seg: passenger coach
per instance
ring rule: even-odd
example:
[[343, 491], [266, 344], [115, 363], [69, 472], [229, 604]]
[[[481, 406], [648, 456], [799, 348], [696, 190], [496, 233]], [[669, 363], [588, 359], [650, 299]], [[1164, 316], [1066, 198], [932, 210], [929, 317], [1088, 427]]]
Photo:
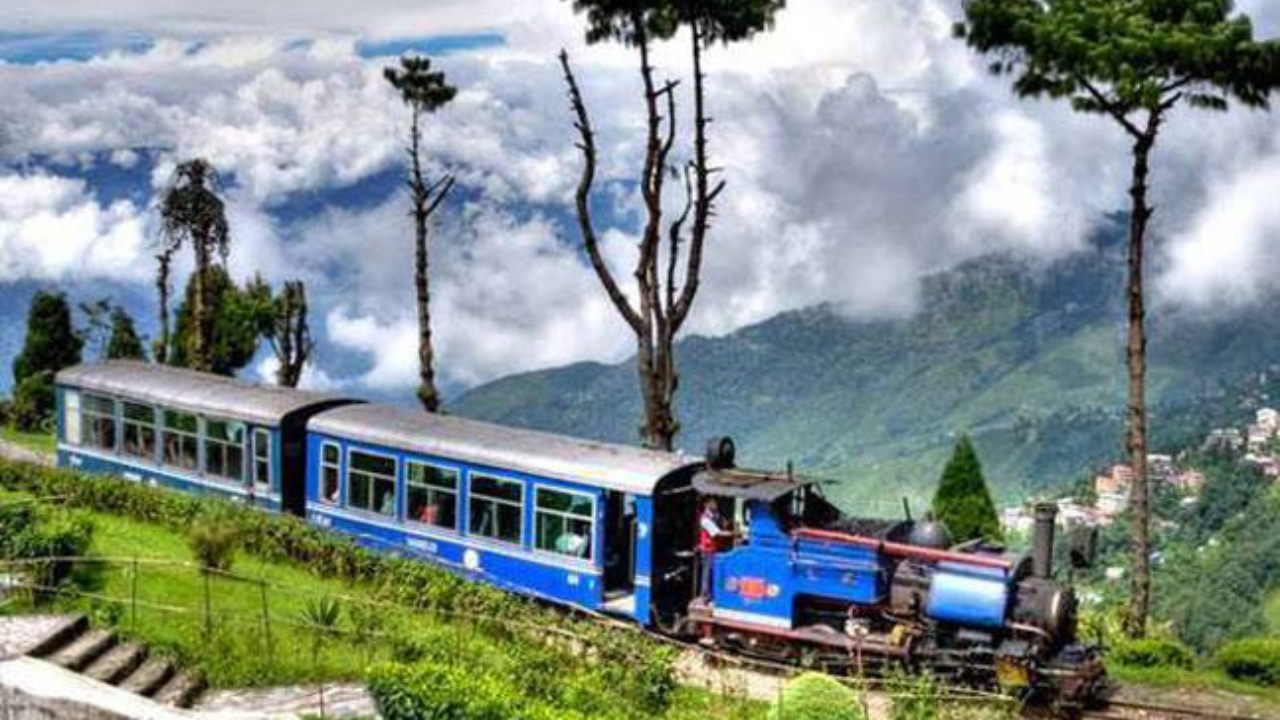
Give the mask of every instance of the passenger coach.
[[423, 556], [528, 594], [635, 619], [644, 624], [682, 610], [692, 594], [687, 552], [678, 557], [673, 548], [689, 548], [694, 510], [690, 481], [700, 462], [682, 456], [594, 442], [405, 409], [370, 404], [340, 407], [317, 415], [309, 423], [307, 492], [308, 516], [313, 523], [353, 535], [370, 546]]
[[287, 478], [305, 476], [306, 422], [316, 413], [355, 401], [314, 393], [261, 385], [173, 367], [123, 360], [75, 366], [56, 375], [58, 465], [117, 474], [127, 479], [197, 493], [215, 495], [303, 515], [305, 503], [301, 483], [286, 483]]

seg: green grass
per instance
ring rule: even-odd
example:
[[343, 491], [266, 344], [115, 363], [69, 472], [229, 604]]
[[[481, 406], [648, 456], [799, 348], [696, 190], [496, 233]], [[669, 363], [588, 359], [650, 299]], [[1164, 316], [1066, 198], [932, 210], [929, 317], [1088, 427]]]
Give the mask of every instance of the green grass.
[[12, 443], [30, 450], [47, 454], [53, 454], [56, 450], [56, 439], [52, 434], [42, 433], [33, 433], [20, 431], [10, 426], [0, 425], [0, 440]]
[[1280, 588], [1272, 592], [1268, 597], [1265, 607], [1265, 615], [1271, 634], [1276, 636], [1280, 636]]
[[[61, 610], [87, 612], [98, 626], [113, 626], [119, 634], [145, 642], [154, 651], [176, 658], [183, 666], [198, 670], [213, 687], [263, 687], [303, 683], [362, 680], [369, 665], [395, 659], [403, 640], [427, 645], [467, 665], [494, 664], [520, 650], [515, 646], [528, 641], [511, 633], [478, 627], [469, 621], [440, 617], [377, 601], [375, 588], [315, 576], [306, 567], [269, 561], [240, 552], [229, 577], [202, 574], [196, 566], [185, 536], [163, 527], [103, 513], [89, 512], [96, 526], [90, 555], [103, 561], [99, 564], [85, 564], [75, 572], [81, 592], [98, 596], [60, 599]], [[665, 717], [674, 720], [758, 720], [766, 715], [767, 705], [693, 688], [679, 688]], [[338, 598], [342, 608], [338, 636], [327, 639], [318, 665], [313, 661], [314, 633], [303, 624], [307, 602], [322, 597]], [[354, 614], [376, 618], [378, 634], [357, 635]], [[0, 503], [29, 500], [29, 496], [0, 490]], [[267, 623], [263, 618], [262, 583], [267, 584]], [[139, 561], [136, 585], [132, 576], [133, 559]], [[206, 625], [206, 581], [210, 603]], [[14, 606], [3, 610], [20, 612], [26, 608]]]
[[1216, 691], [1246, 698], [1253, 701], [1261, 709], [1266, 709], [1273, 713], [1280, 710], [1280, 688], [1267, 688], [1234, 680], [1216, 669], [1145, 668], [1132, 667], [1111, 663], [1106, 667], [1110, 677], [1123, 683], [1175, 690], [1187, 690]]

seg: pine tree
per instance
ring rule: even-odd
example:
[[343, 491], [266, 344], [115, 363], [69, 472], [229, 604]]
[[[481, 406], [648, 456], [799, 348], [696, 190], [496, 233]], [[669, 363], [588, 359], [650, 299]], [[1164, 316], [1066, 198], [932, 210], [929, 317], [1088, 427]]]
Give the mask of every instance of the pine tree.
[[123, 308], [117, 306], [112, 309], [110, 316], [110, 337], [107, 343], [106, 354], [107, 359], [133, 359], [146, 360], [146, 354], [143, 342], [137, 333], [133, 319]]
[[39, 291], [34, 295], [29, 312], [23, 348], [14, 360], [13, 367], [14, 385], [19, 385], [30, 376], [46, 371], [55, 373], [64, 368], [80, 362], [83, 342], [73, 328], [70, 308], [63, 294]]
[[1001, 538], [999, 519], [982, 471], [977, 454], [968, 436], [964, 435], [957, 441], [952, 455], [943, 472], [932, 505], [933, 514], [945, 523], [953, 539], [959, 541], [981, 538], [996, 540]]

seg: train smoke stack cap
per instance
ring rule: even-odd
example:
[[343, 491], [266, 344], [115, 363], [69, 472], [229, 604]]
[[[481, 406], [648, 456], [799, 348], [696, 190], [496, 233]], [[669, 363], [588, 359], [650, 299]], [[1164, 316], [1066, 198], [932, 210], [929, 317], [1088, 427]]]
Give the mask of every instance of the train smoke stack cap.
[[705, 460], [710, 469], [723, 470], [735, 467], [736, 459], [736, 447], [734, 441], [728, 436], [713, 437], [708, 441]]

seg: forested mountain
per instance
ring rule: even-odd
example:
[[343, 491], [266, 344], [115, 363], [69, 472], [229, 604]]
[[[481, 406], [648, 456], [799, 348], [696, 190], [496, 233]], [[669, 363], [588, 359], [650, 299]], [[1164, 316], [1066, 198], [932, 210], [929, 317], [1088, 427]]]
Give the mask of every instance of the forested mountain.
[[[718, 338], [690, 337], [679, 343], [681, 446], [697, 453], [706, 437], [717, 434], [734, 435], [746, 462], [777, 468], [792, 460], [798, 469], [839, 480], [832, 493], [848, 507], [883, 508], [900, 493], [922, 496], [935, 482], [957, 432], [970, 432], [998, 498], [1006, 500], [1065, 482], [1119, 456], [1124, 392], [1123, 337], [1123, 259], [1114, 228], [1087, 251], [1045, 268], [1004, 257], [986, 257], [926, 279], [920, 311], [907, 320], [866, 322], [845, 318], [837, 308], [824, 306], [788, 313]], [[1202, 426], [1203, 411], [1223, 396], [1223, 388], [1280, 360], [1280, 313], [1272, 304], [1213, 318], [1187, 311], [1158, 309], [1153, 320], [1151, 386], [1155, 448], [1182, 442]], [[502, 422], [624, 442], [635, 442], [640, 414], [633, 363], [583, 364], [500, 379], [463, 395], [452, 407], [453, 412]]]

